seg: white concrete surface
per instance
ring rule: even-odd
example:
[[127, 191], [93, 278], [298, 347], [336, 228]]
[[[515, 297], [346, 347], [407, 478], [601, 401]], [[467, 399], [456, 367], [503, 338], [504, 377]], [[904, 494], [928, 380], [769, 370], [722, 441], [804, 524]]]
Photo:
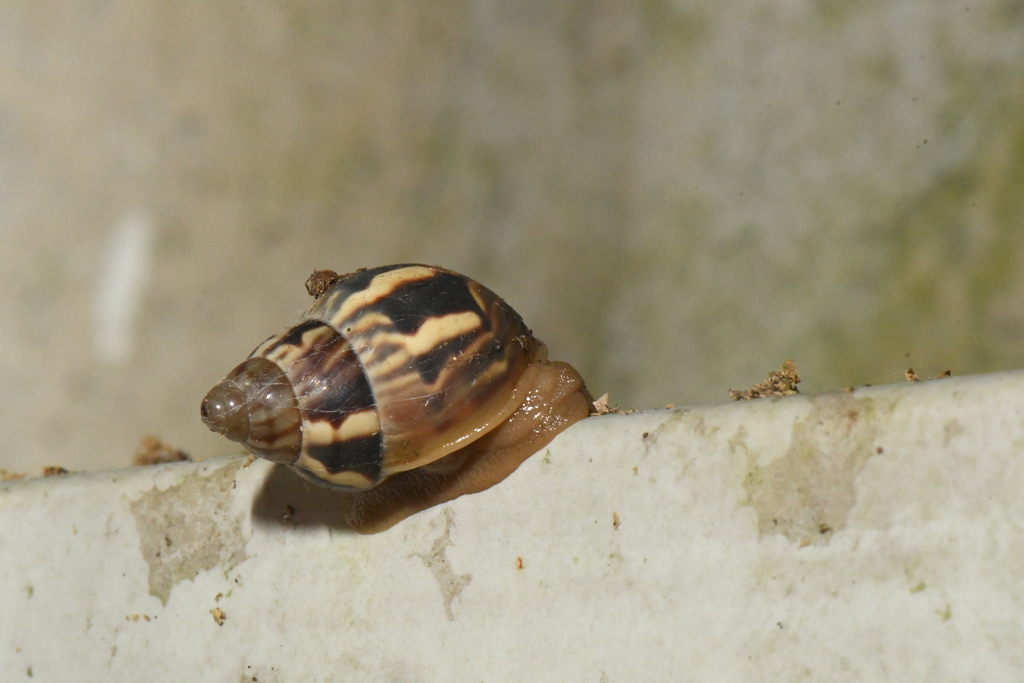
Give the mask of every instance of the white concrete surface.
[[499, 486], [416, 516], [380, 535], [365, 537], [345, 531], [331, 512], [329, 491], [313, 490], [285, 471], [235, 458], [0, 484], [0, 680], [7, 681], [767, 681], [1020, 681], [1024, 670], [1024, 371], [704, 407], [590, 418], [571, 429]]

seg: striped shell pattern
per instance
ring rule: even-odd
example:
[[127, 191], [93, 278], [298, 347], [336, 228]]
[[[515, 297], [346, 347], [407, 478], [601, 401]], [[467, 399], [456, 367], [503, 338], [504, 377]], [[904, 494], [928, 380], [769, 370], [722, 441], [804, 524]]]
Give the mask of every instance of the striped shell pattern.
[[205, 397], [201, 413], [208, 426], [265, 458], [288, 465], [307, 479], [328, 487], [355, 490], [371, 488], [392, 474], [426, 465], [470, 443], [504, 421], [523, 402], [515, 388], [526, 367], [543, 351], [518, 314], [498, 296], [470, 278], [443, 269], [420, 265], [396, 265], [363, 270], [323, 282], [315, 292], [319, 297], [298, 323], [264, 342]]

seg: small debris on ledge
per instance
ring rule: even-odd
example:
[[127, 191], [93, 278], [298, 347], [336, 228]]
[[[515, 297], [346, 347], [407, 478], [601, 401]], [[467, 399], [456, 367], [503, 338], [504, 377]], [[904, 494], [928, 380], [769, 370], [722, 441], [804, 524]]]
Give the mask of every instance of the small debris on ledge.
[[[46, 466], [42, 468], [41, 477], [47, 477], [69, 474], [69, 470], [59, 466]], [[0, 482], [5, 482], [18, 480], [26, 478], [28, 474], [11, 472], [4, 469], [0, 469]]]
[[619, 412], [619, 405], [609, 408], [608, 404], [609, 400], [609, 394], [606, 393], [593, 402], [594, 411], [589, 414], [592, 416], [596, 416]]
[[748, 400], [760, 398], [800, 394], [796, 385], [801, 381], [795, 363], [791, 360], [786, 360], [780, 370], [770, 372], [764, 382], [754, 385], [749, 391], [742, 391], [730, 389], [729, 394], [733, 400]]
[[[609, 406], [609, 394], [607, 392], [592, 403], [593, 409], [589, 415], [592, 416], [599, 416], [613, 413], [623, 415], [629, 415], [638, 411], [635, 409], [622, 409], [617, 405]], [[675, 406], [674, 402], [665, 405], [665, 409], [673, 409]]]
[[191, 461], [191, 457], [183, 451], [164, 443], [154, 436], [145, 436], [140, 442], [132, 458], [132, 466], [144, 466], [176, 462]]
[[210, 612], [218, 626], [223, 626], [226, 619], [225, 613], [219, 608], [213, 608]]
[[[921, 381], [921, 379], [912, 368], [908, 368], [905, 373], [906, 381]], [[931, 378], [932, 380], [946, 378], [952, 376], [951, 370], [945, 370], [945, 371]]]

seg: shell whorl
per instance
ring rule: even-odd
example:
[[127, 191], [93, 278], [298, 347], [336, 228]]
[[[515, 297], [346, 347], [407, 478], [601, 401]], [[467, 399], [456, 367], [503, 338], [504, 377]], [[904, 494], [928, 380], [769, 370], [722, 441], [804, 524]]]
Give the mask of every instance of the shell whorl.
[[298, 401], [301, 415], [302, 446], [297, 458], [291, 464], [325, 482], [339, 487], [363, 489], [378, 483], [382, 476], [382, 444], [376, 405], [364, 371], [350, 344], [329, 325], [316, 320], [305, 320], [265, 342], [253, 352], [252, 357], [265, 359], [282, 368], [289, 380]]
[[444, 269], [418, 265], [400, 265], [369, 269], [341, 278], [321, 295], [303, 317], [327, 322], [348, 340], [365, 370], [378, 407], [386, 459], [385, 472], [389, 474], [426, 464], [478, 438], [519, 406], [511, 395], [518, 379], [541, 347], [518, 314], [494, 293], [469, 278]]

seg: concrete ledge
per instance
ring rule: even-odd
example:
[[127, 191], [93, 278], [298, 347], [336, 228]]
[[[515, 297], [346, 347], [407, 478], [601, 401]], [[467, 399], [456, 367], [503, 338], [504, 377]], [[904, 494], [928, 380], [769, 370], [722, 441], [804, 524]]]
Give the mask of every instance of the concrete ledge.
[[331, 495], [259, 460], [246, 468], [244, 457], [0, 484], [0, 678], [4, 681], [699, 681], [908, 681], [1019, 680], [1024, 664], [1024, 373], [1016, 372], [705, 407], [592, 418], [576, 425], [496, 488], [414, 516], [388, 532], [366, 538], [347, 531], [331, 511]]

